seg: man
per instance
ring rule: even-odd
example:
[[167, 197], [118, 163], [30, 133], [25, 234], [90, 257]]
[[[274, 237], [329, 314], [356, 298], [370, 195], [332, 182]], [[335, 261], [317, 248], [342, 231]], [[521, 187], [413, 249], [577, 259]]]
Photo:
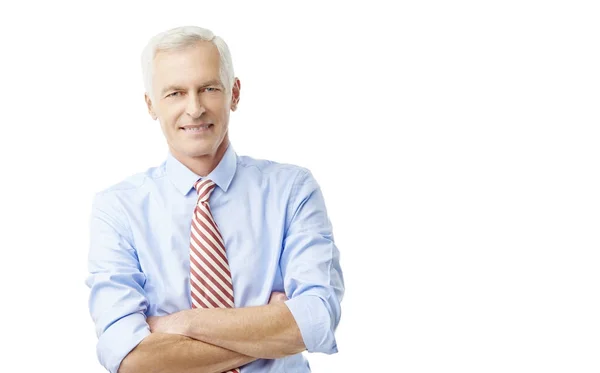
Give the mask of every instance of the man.
[[339, 258], [321, 191], [309, 170], [301, 167], [237, 155], [228, 139], [229, 111], [235, 111], [240, 99], [240, 82], [234, 75], [230, 54], [225, 42], [208, 30], [196, 27], [182, 27], [164, 32], [152, 38], [143, 53], [142, 62], [148, 111], [154, 120], [158, 119], [170, 149], [163, 164], [131, 177], [97, 194], [92, 207], [88, 286], [91, 290], [89, 308], [97, 330], [99, 360], [109, 372], [310, 372], [309, 365], [301, 352], [336, 353], [337, 349], [334, 333], [340, 320], [344, 284]]

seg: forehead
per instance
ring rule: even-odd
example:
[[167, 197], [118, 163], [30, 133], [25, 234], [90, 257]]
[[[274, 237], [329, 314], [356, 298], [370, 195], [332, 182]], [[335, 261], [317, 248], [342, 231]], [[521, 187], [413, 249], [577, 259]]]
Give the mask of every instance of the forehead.
[[200, 41], [193, 45], [180, 49], [165, 51], [158, 51], [153, 61], [153, 75], [154, 89], [160, 89], [160, 87], [169, 84], [192, 84], [196, 82], [202, 83], [202, 81], [218, 79], [220, 78], [219, 72], [220, 62], [218, 50], [212, 42]]

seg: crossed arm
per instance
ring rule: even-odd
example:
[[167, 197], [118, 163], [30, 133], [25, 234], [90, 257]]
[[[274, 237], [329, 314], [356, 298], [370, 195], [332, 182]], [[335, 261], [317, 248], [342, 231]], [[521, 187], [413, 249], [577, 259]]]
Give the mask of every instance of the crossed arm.
[[142, 372], [147, 373], [170, 372], [193, 373], [214, 373], [225, 372], [230, 369], [246, 364], [256, 359], [242, 354], [180, 335], [161, 333], [152, 333], [139, 343], [122, 361], [118, 373], [135, 373]]
[[287, 299], [283, 293], [273, 293], [268, 305], [234, 309], [201, 309], [185, 310], [163, 317], [149, 317], [147, 321], [153, 333], [147, 337], [123, 359], [118, 373], [141, 372], [188, 372], [192, 373], [211, 372], [223, 372], [240, 366], [260, 358], [277, 358], [298, 353], [306, 349], [298, 327], [292, 315], [283, 301]]
[[91, 290], [89, 305], [99, 339], [97, 348], [99, 361], [112, 373], [151, 372], [187, 372], [192, 373], [221, 372], [244, 365], [258, 359], [271, 359], [296, 354], [304, 350], [329, 354], [338, 352], [334, 334], [341, 315], [340, 302], [345, 290], [339, 262], [339, 252], [335, 246], [323, 199], [317, 184], [308, 173], [296, 183], [290, 202], [290, 220], [283, 242], [279, 264], [288, 300], [271, 299], [267, 305], [232, 309], [198, 309], [181, 311], [171, 315], [145, 319], [149, 304], [145, 293], [146, 275], [142, 272], [131, 231], [114, 195], [98, 195], [94, 205], [92, 217], [89, 262], [90, 274], [86, 282]]

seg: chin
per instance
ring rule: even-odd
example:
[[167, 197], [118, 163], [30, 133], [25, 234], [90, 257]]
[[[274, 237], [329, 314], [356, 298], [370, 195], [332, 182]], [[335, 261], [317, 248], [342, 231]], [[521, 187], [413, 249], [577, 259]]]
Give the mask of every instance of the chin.
[[199, 157], [213, 155], [216, 151], [211, 148], [207, 148], [209, 149], [203, 147], [203, 148], [198, 149], [198, 148], [191, 150], [185, 153], [190, 157], [195, 157], [193, 158]]

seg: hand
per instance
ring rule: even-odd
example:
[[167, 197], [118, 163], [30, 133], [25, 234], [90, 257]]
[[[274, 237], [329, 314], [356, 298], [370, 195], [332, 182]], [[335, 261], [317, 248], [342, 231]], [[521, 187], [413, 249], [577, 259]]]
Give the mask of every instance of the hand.
[[147, 317], [146, 321], [148, 324], [152, 333], [158, 332], [161, 333], [179, 334], [177, 328], [176, 319], [178, 318], [177, 314], [171, 314], [164, 316], [155, 316]]
[[146, 321], [148, 324], [152, 333], [159, 332], [160, 332], [164, 333], [165, 325], [165, 321], [164, 319], [169, 316], [150, 316], [152, 317], [147, 317]]
[[284, 292], [272, 292], [269, 300], [268, 304], [281, 303], [282, 303], [288, 300], [288, 299]]

